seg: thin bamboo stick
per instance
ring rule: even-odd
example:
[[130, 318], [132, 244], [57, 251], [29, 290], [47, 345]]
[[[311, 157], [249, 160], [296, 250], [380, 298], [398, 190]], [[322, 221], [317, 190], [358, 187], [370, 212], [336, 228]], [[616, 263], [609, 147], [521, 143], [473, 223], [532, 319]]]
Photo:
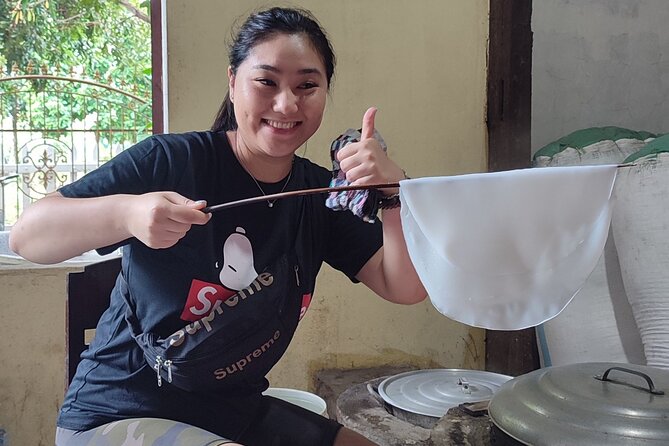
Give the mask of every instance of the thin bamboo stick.
[[289, 191], [244, 199], [234, 201], [205, 207], [202, 211], [208, 213], [254, 203], [268, 201], [297, 196], [303, 196], [317, 194], [357, 190], [379, 189], [392, 188], [398, 188], [400, 183], [385, 183], [383, 184], [378, 184], [354, 186], [349, 186], [327, 187]]

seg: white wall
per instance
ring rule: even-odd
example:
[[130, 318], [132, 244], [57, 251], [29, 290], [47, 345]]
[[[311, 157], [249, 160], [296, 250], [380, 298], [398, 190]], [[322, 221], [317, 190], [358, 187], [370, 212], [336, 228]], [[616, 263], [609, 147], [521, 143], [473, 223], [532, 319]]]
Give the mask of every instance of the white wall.
[[594, 126], [615, 126], [660, 133], [669, 132], [669, 25], [669, 0], [535, 0], [533, 4], [532, 27], [534, 33], [532, 107], [532, 152], [560, 137], [579, 129]]

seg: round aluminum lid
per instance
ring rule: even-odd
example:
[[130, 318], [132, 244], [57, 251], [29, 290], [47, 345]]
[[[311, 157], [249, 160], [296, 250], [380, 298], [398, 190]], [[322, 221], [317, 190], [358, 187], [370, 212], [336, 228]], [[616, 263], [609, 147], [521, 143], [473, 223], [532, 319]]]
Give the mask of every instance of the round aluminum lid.
[[590, 445], [598, 444], [617, 445], [669, 445], [669, 371], [646, 366], [611, 363], [585, 363], [543, 368], [515, 378], [503, 385], [491, 400], [488, 413], [495, 425], [507, 434], [520, 442], [537, 446], [561, 444]]
[[502, 384], [508, 381], [513, 377], [490, 372], [462, 369], [428, 369], [407, 372], [392, 376], [382, 381], [378, 388], [379, 395], [388, 404], [411, 413], [440, 418], [451, 408], [465, 402], [471, 402], [489, 400]]

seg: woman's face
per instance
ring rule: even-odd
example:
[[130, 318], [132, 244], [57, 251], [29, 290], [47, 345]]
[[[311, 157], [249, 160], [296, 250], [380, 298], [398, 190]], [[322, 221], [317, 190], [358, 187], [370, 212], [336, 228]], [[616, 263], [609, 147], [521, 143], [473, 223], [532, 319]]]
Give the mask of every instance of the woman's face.
[[277, 157], [292, 155], [304, 142], [316, 132], [322, 120], [328, 90], [324, 64], [319, 54], [315, 51], [307, 38], [301, 35], [276, 34], [276, 36], [255, 46], [250, 52], [248, 58], [238, 67], [236, 75], [228, 70], [230, 95], [233, 101], [235, 114], [238, 125], [238, 143], [252, 152]]

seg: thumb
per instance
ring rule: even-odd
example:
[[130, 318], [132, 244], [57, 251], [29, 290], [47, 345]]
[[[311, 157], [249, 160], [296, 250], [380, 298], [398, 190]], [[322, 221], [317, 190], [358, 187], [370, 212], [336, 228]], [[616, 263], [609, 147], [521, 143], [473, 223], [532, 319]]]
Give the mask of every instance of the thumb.
[[[185, 204], [187, 207], [196, 210], [203, 211], [207, 206], [207, 201], [205, 200], [199, 200], [195, 201], [190, 199], [186, 199]], [[205, 224], [212, 216], [211, 212], [206, 212], [204, 215], [208, 216], [204, 222]], [[204, 224], [202, 223], [196, 223], [199, 224]]]
[[195, 209], [203, 209], [207, 204], [206, 200], [199, 200], [195, 201], [188, 199], [185, 204], [189, 207]]
[[368, 138], [373, 138], [375, 127], [374, 129], [374, 125], [375, 115], [377, 111], [377, 108], [371, 106], [365, 113], [363, 117], [361, 135], [361, 140], [370, 139]]
[[176, 192], [168, 192], [164, 194], [167, 199], [171, 202], [176, 205], [180, 205], [188, 207], [194, 209], [201, 209], [207, 206], [206, 200], [198, 200], [196, 201], [188, 198]]

